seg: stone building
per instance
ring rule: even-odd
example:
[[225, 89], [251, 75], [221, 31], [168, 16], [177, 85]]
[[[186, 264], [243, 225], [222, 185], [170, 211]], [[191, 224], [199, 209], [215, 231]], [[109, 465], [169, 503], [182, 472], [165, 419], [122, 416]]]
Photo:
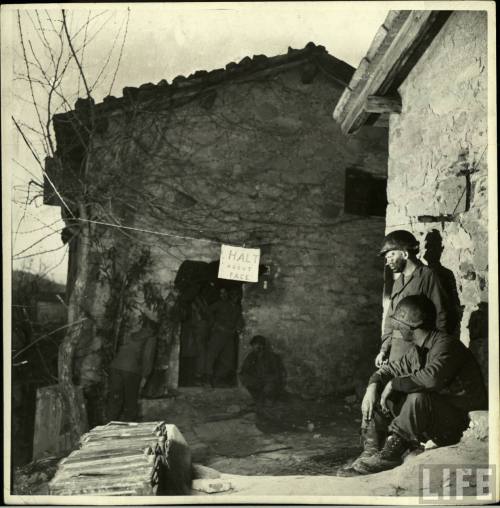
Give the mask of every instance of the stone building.
[[[45, 202], [59, 206], [69, 225], [65, 240], [71, 241], [68, 287], [72, 290], [78, 247], [78, 217], [74, 221], [53, 190], [53, 184], [70, 207], [84, 197], [89, 215], [95, 226], [89, 255], [92, 269], [86, 284], [86, 306], [94, 321], [93, 342], [76, 356], [81, 359], [91, 349], [95, 355], [112, 334], [128, 333], [130, 329], [108, 331], [106, 322], [116, 280], [100, 276], [119, 259], [122, 272], [137, 267], [139, 278], [166, 295], [181, 278], [191, 278], [198, 269], [217, 287], [225, 282], [216, 279], [216, 269], [222, 243], [261, 249], [260, 282], [242, 284], [241, 301], [245, 326], [240, 342], [239, 358], [246, 353], [250, 337], [260, 333], [270, 338], [274, 348], [282, 357], [288, 374], [288, 390], [305, 395], [321, 395], [348, 390], [373, 369], [373, 358], [379, 346], [383, 266], [376, 254], [384, 233], [385, 222], [387, 157], [387, 129], [375, 125], [361, 128], [356, 137], [345, 136], [330, 115], [351, 77], [355, 69], [328, 54], [324, 48], [311, 43], [301, 50], [290, 50], [284, 55], [270, 58], [258, 55], [210, 72], [200, 71], [190, 76], [123, 90], [123, 98], [108, 97], [98, 105], [79, 99], [73, 112], [54, 116], [58, 160], [48, 160]], [[177, 386], [179, 370], [179, 335], [169, 347], [170, 386]], [[138, 267], [139, 257], [147, 251], [149, 258], [143, 274]]]
[[488, 308], [488, 128], [487, 11], [391, 11], [335, 108], [334, 116], [345, 134], [354, 134], [361, 127], [382, 116], [389, 119], [388, 200], [386, 230], [409, 229], [420, 239], [423, 259], [436, 265], [449, 287], [456, 285], [461, 306], [461, 340], [472, 348], [479, 359], [487, 382]]

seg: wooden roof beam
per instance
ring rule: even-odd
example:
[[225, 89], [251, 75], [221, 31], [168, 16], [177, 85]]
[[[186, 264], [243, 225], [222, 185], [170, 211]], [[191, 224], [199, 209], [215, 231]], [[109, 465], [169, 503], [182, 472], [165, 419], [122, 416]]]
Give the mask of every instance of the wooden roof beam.
[[384, 97], [372, 95], [367, 97], [365, 106], [364, 111], [368, 113], [400, 113], [402, 108], [401, 98], [399, 95], [395, 96], [386, 96]]
[[341, 125], [342, 131], [346, 134], [355, 132], [375, 113], [397, 112], [397, 105], [394, 101], [389, 107], [390, 100], [385, 100], [385, 107], [395, 109], [395, 111], [370, 111], [377, 107], [375, 97], [388, 99], [394, 97], [398, 87], [404, 80], [451, 13], [451, 11], [413, 11], [402, 17], [399, 13], [405, 11], [396, 11], [392, 18], [402, 21], [401, 26], [397, 26], [394, 34], [389, 27], [384, 40], [382, 30], [380, 35], [369, 50], [371, 61], [365, 57], [360, 72], [356, 72], [351, 82], [342, 97], [334, 113], [334, 117]]

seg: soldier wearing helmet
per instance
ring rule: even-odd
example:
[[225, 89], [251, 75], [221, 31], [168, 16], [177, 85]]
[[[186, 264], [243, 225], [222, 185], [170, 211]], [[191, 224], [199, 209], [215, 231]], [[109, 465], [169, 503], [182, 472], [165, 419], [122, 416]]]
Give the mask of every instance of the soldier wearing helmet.
[[375, 366], [380, 367], [384, 362], [399, 360], [410, 347], [403, 339], [400, 332], [395, 327], [392, 318], [397, 304], [404, 298], [411, 295], [423, 295], [430, 299], [436, 308], [436, 326], [438, 330], [446, 331], [449, 319], [447, 314], [446, 295], [438, 277], [432, 269], [422, 264], [418, 258], [419, 244], [416, 238], [410, 232], [403, 230], [397, 230], [388, 234], [384, 239], [380, 253], [385, 259], [385, 263], [396, 277], [394, 282], [384, 319], [381, 349], [375, 360]]
[[369, 474], [393, 468], [401, 464], [403, 455], [409, 450], [418, 448], [423, 441], [431, 440], [440, 447], [457, 443], [468, 424], [468, 411], [487, 409], [487, 395], [479, 367], [470, 350], [461, 342], [432, 327], [436, 311], [431, 301], [422, 295], [414, 295], [403, 298], [396, 307], [391, 317], [395, 327], [400, 331], [403, 338], [411, 347], [401, 359], [381, 366], [370, 378], [361, 408], [366, 430], [363, 453], [349, 466], [342, 470], [341, 475]]
[[153, 369], [158, 325], [156, 313], [144, 307], [140, 315], [141, 328], [125, 335], [123, 341], [110, 365], [109, 381], [109, 392], [107, 414], [109, 420], [137, 421], [139, 409], [138, 401], [140, 394], [146, 383]]

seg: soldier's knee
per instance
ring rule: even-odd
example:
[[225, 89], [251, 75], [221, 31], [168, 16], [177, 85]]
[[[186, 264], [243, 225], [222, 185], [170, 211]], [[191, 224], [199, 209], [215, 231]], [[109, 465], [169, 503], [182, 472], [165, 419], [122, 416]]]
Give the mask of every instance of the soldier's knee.
[[429, 394], [421, 392], [415, 392], [417, 393], [412, 393], [408, 394], [406, 398], [405, 403], [413, 406], [420, 406], [429, 402]]

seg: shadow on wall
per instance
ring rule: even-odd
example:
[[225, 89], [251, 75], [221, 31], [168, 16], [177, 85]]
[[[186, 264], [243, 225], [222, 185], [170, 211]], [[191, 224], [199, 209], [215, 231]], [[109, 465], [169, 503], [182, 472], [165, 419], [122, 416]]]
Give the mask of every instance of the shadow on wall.
[[[450, 324], [448, 332], [458, 337], [460, 336], [460, 326], [464, 308], [461, 304], [458, 294], [456, 281], [454, 273], [449, 269], [443, 266], [440, 261], [444, 249], [441, 235], [438, 230], [434, 229], [426, 235], [425, 242], [425, 250], [424, 257], [429, 267], [434, 269], [448, 297], [448, 308], [447, 310]], [[488, 385], [488, 304], [485, 302], [480, 302], [477, 309], [471, 313], [468, 325], [470, 341], [469, 347], [478, 362], [480, 366], [485, 384]]]
[[484, 381], [486, 386], [488, 386], [488, 305], [485, 301], [478, 304], [478, 309], [472, 312], [470, 318], [468, 326], [469, 329], [470, 343], [469, 347], [476, 358], [480, 366]]
[[458, 294], [456, 279], [453, 271], [441, 264], [441, 259], [444, 248], [441, 235], [438, 230], [434, 229], [426, 234], [425, 243], [425, 251], [423, 256], [429, 267], [434, 270], [447, 296], [447, 312], [449, 325], [447, 331], [456, 337], [460, 337], [460, 326], [463, 313], [463, 309]]

